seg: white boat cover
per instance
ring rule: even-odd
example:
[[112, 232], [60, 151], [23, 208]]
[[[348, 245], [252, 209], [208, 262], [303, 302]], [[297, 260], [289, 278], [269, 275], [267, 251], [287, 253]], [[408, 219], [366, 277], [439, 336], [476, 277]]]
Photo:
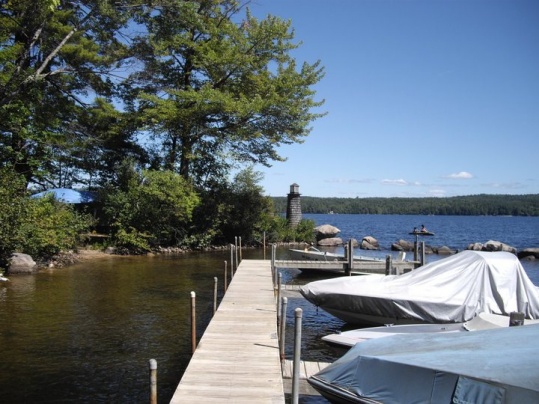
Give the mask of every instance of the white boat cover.
[[[349, 347], [353, 346], [357, 343], [376, 338], [380, 338], [400, 334], [466, 332], [505, 327], [510, 327], [510, 317], [489, 313], [480, 313], [469, 321], [462, 323], [422, 324], [412, 324], [390, 325], [362, 328], [332, 334], [322, 337], [323, 340], [329, 343]], [[524, 325], [535, 324], [539, 324], [539, 320], [527, 320]]]
[[539, 288], [532, 283], [517, 257], [513, 254], [506, 252], [490, 252], [464, 251], [446, 258], [426, 265], [406, 274], [380, 277], [341, 277], [327, 280], [312, 282], [300, 288], [302, 295], [311, 302], [339, 318], [350, 323], [370, 324], [431, 323], [467, 322], [481, 312], [508, 315], [512, 312], [523, 312], [526, 319], [539, 319]]
[[308, 382], [327, 397], [333, 397], [335, 402], [426, 403], [539, 403], [539, 366], [537, 366], [539, 330], [539, 325], [529, 325], [485, 330], [467, 333], [434, 333], [398, 335], [370, 340], [356, 345], [342, 357], [310, 378]]

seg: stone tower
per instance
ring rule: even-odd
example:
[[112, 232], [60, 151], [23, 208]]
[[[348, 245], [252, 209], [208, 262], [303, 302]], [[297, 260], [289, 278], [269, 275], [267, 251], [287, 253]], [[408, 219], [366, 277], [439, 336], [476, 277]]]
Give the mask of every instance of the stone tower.
[[287, 207], [286, 218], [288, 221], [290, 227], [294, 228], [298, 225], [302, 218], [301, 205], [299, 189], [299, 185], [295, 183], [290, 186], [290, 193], [288, 194]]

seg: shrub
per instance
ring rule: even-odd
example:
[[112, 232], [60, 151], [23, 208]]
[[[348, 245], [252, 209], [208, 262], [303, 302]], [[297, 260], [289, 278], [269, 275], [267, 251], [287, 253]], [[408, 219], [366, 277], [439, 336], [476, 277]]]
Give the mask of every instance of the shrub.
[[49, 258], [57, 254], [63, 250], [75, 249], [80, 241], [80, 234], [88, 232], [94, 221], [91, 215], [81, 212], [76, 211], [74, 206], [56, 201], [52, 195], [41, 198], [28, 200], [26, 214], [21, 223], [20, 234], [21, 238], [18, 249], [37, 258]]

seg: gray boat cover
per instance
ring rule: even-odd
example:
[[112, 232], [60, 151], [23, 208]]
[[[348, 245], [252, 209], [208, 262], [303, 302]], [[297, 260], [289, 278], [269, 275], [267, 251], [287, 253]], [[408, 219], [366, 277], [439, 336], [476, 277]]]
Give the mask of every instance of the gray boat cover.
[[399, 335], [371, 340], [355, 345], [342, 357], [310, 378], [309, 382], [324, 395], [348, 398], [339, 402], [366, 402], [401, 403], [539, 403], [539, 366], [537, 366], [539, 330], [539, 325], [529, 325], [463, 333], [434, 334], [430, 333]]
[[300, 288], [300, 292], [306, 299], [330, 313], [350, 323], [373, 323], [377, 324], [400, 323], [444, 323], [468, 321], [481, 312], [508, 315], [512, 312], [523, 312], [527, 319], [539, 319], [539, 288], [532, 283], [517, 257], [513, 254], [506, 252], [488, 252], [464, 251], [447, 258], [433, 262], [403, 275], [341, 277], [327, 280], [312, 282]]

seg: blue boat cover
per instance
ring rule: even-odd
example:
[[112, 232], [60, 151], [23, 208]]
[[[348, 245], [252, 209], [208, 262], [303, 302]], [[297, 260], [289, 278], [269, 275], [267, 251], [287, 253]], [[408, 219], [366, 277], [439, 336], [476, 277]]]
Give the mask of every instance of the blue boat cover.
[[526, 325], [463, 333], [433, 334], [429, 333], [398, 335], [358, 343], [342, 357], [310, 378], [309, 382], [324, 395], [329, 394], [348, 397], [347, 402], [356, 402], [355, 398], [361, 397], [384, 403], [410, 403], [414, 402], [447, 403], [526, 403], [539, 402], [539, 369], [537, 365], [539, 332], [539, 325]]

